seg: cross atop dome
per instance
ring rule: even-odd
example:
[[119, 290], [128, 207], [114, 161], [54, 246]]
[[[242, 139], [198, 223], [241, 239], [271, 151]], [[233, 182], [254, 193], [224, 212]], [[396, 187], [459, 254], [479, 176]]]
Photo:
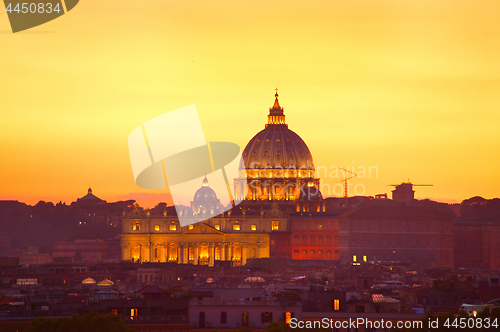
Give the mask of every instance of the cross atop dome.
[[275, 100], [274, 104], [272, 108], [275, 109], [281, 109], [280, 105], [279, 104], [278, 98], [279, 96], [277, 90], [278, 92], [278, 88], [274, 89], [276, 90], [275, 96]]

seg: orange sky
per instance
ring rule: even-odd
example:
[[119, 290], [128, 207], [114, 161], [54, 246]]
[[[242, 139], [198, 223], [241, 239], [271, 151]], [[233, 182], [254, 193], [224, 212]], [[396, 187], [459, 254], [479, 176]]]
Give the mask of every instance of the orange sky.
[[[500, 117], [500, 5], [498, 1], [427, 0], [223, 1], [179, 1], [151, 0], [146, 2], [85, 0], [69, 13], [51, 22], [24, 32], [11, 34], [6, 12], [0, 11], [0, 150], [1, 154], [0, 199], [16, 199], [32, 204], [41, 199], [70, 202], [84, 195], [89, 183], [100, 198], [110, 201], [132, 197], [134, 193], [162, 193], [137, 187], [132, 176], [127, 145], [128, 134], [138, 125], [162, 113], [191, 104], [196, 104], [208, 141], [231, 141], [243, 146], [263, 127], [277, 85], [289, 126], [305, 140], [313, 155], [316, 166], [377, 166], [378, 177], [356, 179], [351, 183], [365, 186], [365, 196], [391, 191], [386, 185], [408, 180], [435, 185], [417, 189], [416, 197], [459, 202], [476, 194], [488, 198], [499, 197], [500, 179], [499, 129]], [[139, 202], [147, 206], [155, 203], [142, 197]], [[340, 178], [323, 180], [333, 186]]]

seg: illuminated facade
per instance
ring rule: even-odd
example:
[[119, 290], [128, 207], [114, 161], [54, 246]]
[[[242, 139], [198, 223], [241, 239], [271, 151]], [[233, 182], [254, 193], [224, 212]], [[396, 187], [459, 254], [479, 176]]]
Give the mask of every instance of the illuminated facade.
[[289, 231], [289, 221], [280, 211], [277, 206], [272, 207], [264, 214], [254, 214], [244, 208], [236, 208], [203, 222], [185, 227], [181, 227], [175, 214], [175, 209], [169, 207], [163, 215], [151, 215], [135, 206], [133, 210], [124, 217], [121, 237], [122, 255], [122, 260], [129, 260], [145, 262], [176, 262], [180, 264], [189, 264], [214, 266], [221, 262], [228, 262], [232, 265], [246, 264], [247, 258], [262, 258], [269, 257], [269, 239], [271, 233], [283, 233]]

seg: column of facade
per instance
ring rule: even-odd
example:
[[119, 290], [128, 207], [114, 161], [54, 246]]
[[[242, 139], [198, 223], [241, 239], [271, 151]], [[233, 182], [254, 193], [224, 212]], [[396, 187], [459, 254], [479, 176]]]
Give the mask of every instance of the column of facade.
[[228, 255], [228, 247], [227, 243], [221, 243], [221, 252], [222, 250], [224, 252], [223, 256], [223, 260], [225, 261], [229, 260]]
[[145, 260], [149, 261], [147, 262], [152, 262], [152, 246], [151, 242], [148, 242], [147, 246], [146, 244], [147, 249], [146, 251]]
[[214, 266], [215, 256], [215, 244], [213, 243], [209, 243], [208, 249], [209, 251], [209, 266]]
[[183, 243], [183, 264], [189, 264], [189, 243]]
[[225, 244], [223, 243], [219, 243], [220, 253], [220, 260], [223, 261], [225, 260]]
[[148, 245], [142, 245], [141, 243], [140, 248], [140, 255], [139, 260], [140, 258], [141, 263], [148, 259], [147, 258]]
[[121, 252], [122, 256], [122, 260], [129, 260], [131, 257], [131, 245], [129, 244], [122, 244]]
[[183, 244], [181, 243], [175, 243], [177, 248], [177, 252], [179, 252], [178, 256], [176, 257], [176, 261], [178, 264], [182, 264], [183, 254]]
[[223, 244], [224, 248], [224, 259], [225, 261], [229, 261], [231, 260], [230, 245], [229, 243], [225, 243]]
[[177, 243], [177, 261], [178, 263], [182, 263], [181, 261], [182, 253], [181, 248], [181, 244], [179, 243]]
[[162, 257], [162, 258], [165, 262], [169, 262], [170, 247], [169, 246], [170, 244], [166, 242], [163, 245], [164, 249], [164, 253]]
[[132, 259], [132, 246], [129, 242], [128, 244], [123, 244], [122, 251], [122, 260], [128, 260]]
[[188, 264], [189, 262], [189, 243], [182, 243], [182, 264]]
[[247, 247], [246, 243], [242, 243], [241, 246], [241, 265], [245, 265], [246, 263], [246, 262], [247, 252], [246, 254]]

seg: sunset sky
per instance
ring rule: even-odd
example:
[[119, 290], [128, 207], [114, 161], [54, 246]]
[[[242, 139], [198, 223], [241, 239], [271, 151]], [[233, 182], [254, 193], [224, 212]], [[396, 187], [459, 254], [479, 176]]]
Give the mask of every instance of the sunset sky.
[[[390, 192], [388, 185], [408, 181], [435, 186], [416, 188], [416, 197], [456, 203], [476, 195], [491, 198], [500, 196], [500, 1], [427, 0], [223, 1], [176, 1], [82, 0], [71, 12], [53, 21], [26, 31], [12, 34], [6, 12], [0, 10], [0, 150], [1, 156], [0, 199], [16, 199], [33, 205], [40, 200], [71, 202], [85, 195], [89, 184], [99, 198], [111, 201], [133, 198], [146, 207], [164, 199], [164, 191], [140, 189], [134, 182], [128, 152], [128, 136], [132, 130], [149, 119], [171, 110], [193, 104], [197, 107], [207, 141], [235, 142], [243, 149], [248, 141], [263, 128], [277, 87], [290, 129], [299, 134], [309, 146], [317, 167], [378, 167], [378, 176], [354, 179], [351, 183], [365, 186], [364, 196]], [[323, 182], [332, 186], [343, 178], [325, 178], [322, 173]]]

